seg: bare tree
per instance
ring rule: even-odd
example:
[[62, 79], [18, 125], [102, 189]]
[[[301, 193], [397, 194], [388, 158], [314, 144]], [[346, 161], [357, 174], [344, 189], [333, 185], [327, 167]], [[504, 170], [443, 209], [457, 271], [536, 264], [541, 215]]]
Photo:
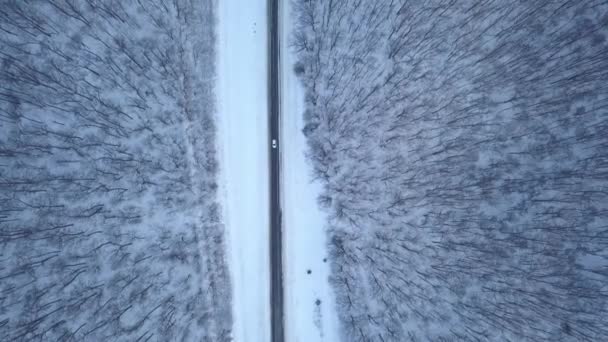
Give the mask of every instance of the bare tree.
[[319, 201], [329, 213], [328, 230], [332, 255], [332, 277], [345, 341], [483, 341], [491, 340], [534, 341], [596, 341], [608, 338], [608, 297], [606, 291], [608, 259], [608, 153], [608, 41], [608, 6], [600, 1], [539, 1], [527, 3], [511, 1], [334, 1], [294, 0], [295, 31], [291, 45], [299, 58], [297, 69], [307, 91], [306, 126], [310, 160], [316, 176], [326, 184]]
[[228, 341], [231, 324], [229, 283], [224, 254], [223, 229], [216, 201], [216, 171], [213, 85], [214, 71], [214, 2], [203, 0], [147, 1], [78, 0], [19, 1], [3, 0], [0, 5], [0, 341]]

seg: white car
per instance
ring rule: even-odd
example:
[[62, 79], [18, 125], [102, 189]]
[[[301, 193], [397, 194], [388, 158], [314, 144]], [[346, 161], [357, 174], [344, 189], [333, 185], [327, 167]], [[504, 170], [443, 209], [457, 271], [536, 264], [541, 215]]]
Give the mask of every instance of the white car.
[[277, 141], [276, 139], [272, 139], [271, 145], [273, 149], [276, 149], [277, 147]]

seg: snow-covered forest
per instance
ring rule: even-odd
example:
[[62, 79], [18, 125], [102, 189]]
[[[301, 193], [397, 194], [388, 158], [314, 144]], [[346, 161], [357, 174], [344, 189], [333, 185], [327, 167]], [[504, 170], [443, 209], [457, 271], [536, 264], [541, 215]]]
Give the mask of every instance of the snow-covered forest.
[[306, 133], [314, 176], [325, 184], [318, 203], [329, 213], [327, 227], [330, 241], [332, 276], [344, 341], [608, 341], [608, 4], [603, 0], [566, 1], [344, 0], [293, 0], [297, 27], [291, 41], [300, 61], [294, 66], [306, 89]]
[[0, 341], [228, 341], [231, 327], [230, 288], [224, 253], [223, 227], [217, 199], [213, 82], [215, 75], [214, 1], [204, 0], [0, 0]]

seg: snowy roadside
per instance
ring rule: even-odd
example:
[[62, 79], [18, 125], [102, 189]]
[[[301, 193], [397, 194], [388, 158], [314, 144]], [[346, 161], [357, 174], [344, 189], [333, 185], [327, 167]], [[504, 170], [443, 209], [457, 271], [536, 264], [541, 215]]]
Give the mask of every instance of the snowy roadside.
[[268, 242], [269, 214], [268, 202], [268, 160], [267, 143], [268, 139], [267, 42], [267, 8], [265, 0], [246, 1], [232, 0], [218, 1], [218, 145], [220, 160], [220, 194], [227, 233], [228, 249], [233, 298], [233, 339], [237, 342], [262, 342], [270, 340], [269, 258]]
[[296, 60], [289, 46], [289, 38], [292, 28], [290, 13], [290, 0], [285, 0], [281, 9], [282, 28], [281, 32], [282, 94], [281, 104], [282, 112], [282, 136], [283, 220], [284, 255], [285, 327], [286, 341], [292, 342], [339, 341], [338, 328], [338, 319], [335, 307], [335, 299], [328, 280], [330, 272], [329, 263], [324, 261], [327, 255], [326, 221], [324, 215], [317, 206], [316, 198], [322, 188], [319, 183], [311, 183], [311, 167], [305, 159], [306, 139], [302, 132], [304, 124], [302, 115], [304, 111], [304, 91], [292, 68]]

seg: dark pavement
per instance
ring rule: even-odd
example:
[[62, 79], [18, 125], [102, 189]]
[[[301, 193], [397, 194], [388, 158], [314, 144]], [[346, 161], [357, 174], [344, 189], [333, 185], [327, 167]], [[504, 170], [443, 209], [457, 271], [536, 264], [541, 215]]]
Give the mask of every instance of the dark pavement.
[[[268, 145], [270, 153], [269, 163], [270, 175], [270, 257], [271, 291], [270, 295], [271, 301], [271, 342], [284, 342], [283, 284], [282, 273], [282, 240], [280, 186], [280, 151], [281, 145], [279, 137], [280, 131], [280, 78], [279, 13], [279, 0], [269, 0], [268, 4], [269, 8], [269, 91], [269, 132], [270, 136]], [[276, 148], [271, 147], [273, 138], [278, 142]]]

